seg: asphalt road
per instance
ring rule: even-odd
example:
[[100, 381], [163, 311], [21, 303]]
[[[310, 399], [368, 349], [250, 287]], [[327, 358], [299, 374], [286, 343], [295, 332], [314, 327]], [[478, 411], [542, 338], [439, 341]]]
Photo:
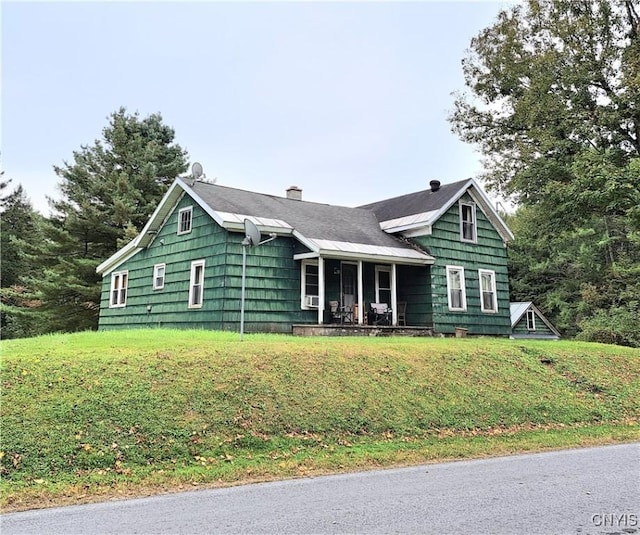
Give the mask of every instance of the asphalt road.
[[7, 514], [0, 517], [1, 534], [107, 534], [315, 533], [330, 534], [342, 533], [505, 534], [640, 534], [640, 443], [428, 465], [416, 467], [293, 480], [167, 495], [157, 497]]

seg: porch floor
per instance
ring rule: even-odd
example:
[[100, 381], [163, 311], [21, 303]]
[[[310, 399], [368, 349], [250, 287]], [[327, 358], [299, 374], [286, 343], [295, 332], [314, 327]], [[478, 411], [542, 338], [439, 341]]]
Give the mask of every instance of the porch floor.
[[385, 326], [337, 324], [294, 324], [292, 327], [292, 334], [299, 336], [408, 336], [419, 337], [433, 336], [433, 331], [431, 327], [413, 326]]

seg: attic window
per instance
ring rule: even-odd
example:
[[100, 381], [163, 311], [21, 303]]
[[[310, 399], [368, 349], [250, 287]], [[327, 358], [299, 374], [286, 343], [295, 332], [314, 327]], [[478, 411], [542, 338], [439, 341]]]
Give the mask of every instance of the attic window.
[[527, 309], [527, 329], [530, 331], [534, 331], [536, 330], [535, 319], [535, 313], [533, 309], [529, 309], [528, 311]]
[[185, 234], [191, 232], [192, 226], [192, 206], [179, 210], [178, 217], [178, 230], [177, 234]]
[[476, 204], [460, 202], [460, 237], [462, 241], [475, 243], [477, 241], [476, 222]]

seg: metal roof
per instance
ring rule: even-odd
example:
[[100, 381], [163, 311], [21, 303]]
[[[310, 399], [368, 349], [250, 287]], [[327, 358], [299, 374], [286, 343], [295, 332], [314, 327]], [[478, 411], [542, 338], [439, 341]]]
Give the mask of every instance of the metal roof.
[[522, 317], [532, 304], [532, 302], [510, 302], [510, 312], [511, 324], [512, 328], [519, 322]]

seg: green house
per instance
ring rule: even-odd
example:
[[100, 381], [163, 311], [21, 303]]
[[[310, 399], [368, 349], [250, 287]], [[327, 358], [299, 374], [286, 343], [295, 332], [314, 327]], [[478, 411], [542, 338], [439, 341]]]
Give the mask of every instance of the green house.
[[[103, 278], [99, 329], [158, 327], [233, 330], [240, 329], [243, 273], [243, 248], [246, 253], [244, 327], [247, 332], [292, 332], [294, 325], [320, 326], [336, 324], [419, 327], [446, 334], [461, 333], [508, 336], [511, 332], [506, 246], [512, 235], [474, 179], [444, 185], [432, 180], [430, 189], [354, 208], [302, 201], [302, 191], [293, 185], [283, 197], [251, 192], [199, 181], [176, 179], [138, 237], [96, 268]], [[274, 238], [254, 248], [244, 246], [246, 220], [254, 224], [266, 239], [269, 234]]]

